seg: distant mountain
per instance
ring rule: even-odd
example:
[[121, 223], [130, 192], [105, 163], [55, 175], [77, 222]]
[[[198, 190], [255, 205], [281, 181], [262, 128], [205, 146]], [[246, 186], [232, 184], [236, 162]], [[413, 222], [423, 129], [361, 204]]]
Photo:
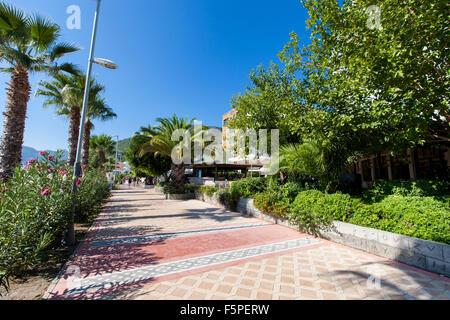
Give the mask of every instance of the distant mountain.
[[126, 138], [128, 139], [119, 140], [118, 143], [118, 150], [120, 153], [124, 153], [125, 149], [129, 148], [130, 144], [131, 138]]
[[[28, 163], [27, 162], [28, 160], [32, 158], [39, 158], [39, 152], [42, 150], [37, 150], [31, 147], [23, 146], [22, 149], [22, 164]], [[49, 154], [54, 155], [56, 154], [56, 151], [46, 150]], [[62, 160], [66, 160], [67, 158], [67, 151], [64, 151], [64, 154]]]

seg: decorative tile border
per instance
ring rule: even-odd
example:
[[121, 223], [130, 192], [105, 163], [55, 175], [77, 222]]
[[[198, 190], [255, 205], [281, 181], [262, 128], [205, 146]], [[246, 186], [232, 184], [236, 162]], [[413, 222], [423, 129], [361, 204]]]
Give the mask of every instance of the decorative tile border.
[[[362, 250], [372, 254], [393, 260], [431, 272], [450, 277], [450, 245], [406, 236], [376, 229], [351, 224], [333, 220], [332, 227], [321, 231], [322, 238], [354, 248]], [[270, 216], [254, 207], [253, 203], [253, 199], [240, 199], [238, 205], [238, 211], [244, 214], [260, 218], [264, 220], [283, 225], [296, 230], [299, 230], [298, 226], [292, 225], [288, 221]]]
[[94, 291], [102, 289], [145, 280], [170, 274], [182, 272], [243, 259], [299, 248], [320, 243], [320, 240], [311, 238], [301, 238], [299, 239], [291, 240], [230, 251], [204, 256], [160, 264], [147, 266], [139, 268], [84, 278], [75, 280], [68, 291], [67, 295], [87, 293], [92, 290]]
[[261, 222], [263, 223], [258, 223], [246, 224], [231, 226], [219, 227], [215, 228], [184, 231], [168, 233], [162, 233], [151, 235], [117, 238], [104, 240], [100, 240], [94, 241], [90, 244], [90, 247], [100, 247], [122, 245], [145, 242], [149, 242], [157, 240], [162, 240], [172, 238], [195, 235], [198, 234], [209, 233], [232, 230], [257, 227], [271, 225], [268, 223]]

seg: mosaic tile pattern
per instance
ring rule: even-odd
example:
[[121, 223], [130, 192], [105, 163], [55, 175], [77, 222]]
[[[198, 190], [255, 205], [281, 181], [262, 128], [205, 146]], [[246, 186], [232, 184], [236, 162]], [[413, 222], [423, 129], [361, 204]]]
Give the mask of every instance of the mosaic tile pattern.
[[167, 233], [161, 233], [153, 235], [140, 236], [134, 237], [128, 237], [112, 239], [104, 240], [93, 241], [90, 246], [93, 247], [99, 247], [121, 245], [137, 243], [142, 242], [149, 242], [157, 240], [163, 240], [165, 239], [193, 235], [207, 233], [223, 231], [232, 230], [265, 226], [269, 225], [269, 223], [256, 223], [224, 227], [186, 231]]
[[93, 290], [103, 289], [108, 287], [122, 285], [127, 283], [140, 281], [160, 276], [194, 269], [237, 260], [271, 253], [280, 252], [319, 243], [322, 242], [318, 239], [306, 238], [298, 239], [280, 242], [271, 244], [224, 252], [216, 254], [161, 264], [153, 266], [148, 266], [140, 268], [116, 272], [108, 274], [79, 279], [73, 283], [71, 288], [67, 294], [77, 294]]
[[[144, 284], [141, 288], [125, 290], [114, 295], [97, 296], [99, 299], [176, 300], [279, 300], [391, 300], [439, 299], [450, 300], [450, 283], [412, 270], [406, 269], [400, 265], [390, 264], [368, 255], [337, 245], [332, 244], [286, 253], [255, 261], [244, 262], [233, 266], [223, 267], [201, 273], [179, 277], [175, 279]], [[379, 287], [369, 280], [371, 276], [380, 278]]]
[[[309, 243], [308, 235], [277, 225], [249, 228], [237, 228], [228, 232], [220, 232], [228, 227], [263, 223], [264, 221], [224, 210], [201, 201], [173, 201], [163, 200], [164, 196], [151, 190], [123, 189], [114, 192], [105, 212], [97, 220], [95, 230], [89, 233], [88, 239], [77, 252], [71, 264], [80, 266], [83, 279], [66, 270], [55, 280], [55, 284], [49, 288], [45, 299], [68, 299], [72, 300], [97, 299], [208, 299], [257, 299], [261, 300], [282, 299], [438, 299], [450, 300], [450, 280], [348, 247], [324, 240]], [[111, 247], [90, 247], [94, 240], [98, 245], [119, 238], [133, 241], [147, 239], [148, 235], [177, 234], [174, 240], [135, 243], [132, 248], [118, 246], [111, 242]], [[218, 232], [205, 232], [195, 237], [182, 236], [190, 231], [214, 229]], [[293, 246], [295, 250], [285, 250]]]

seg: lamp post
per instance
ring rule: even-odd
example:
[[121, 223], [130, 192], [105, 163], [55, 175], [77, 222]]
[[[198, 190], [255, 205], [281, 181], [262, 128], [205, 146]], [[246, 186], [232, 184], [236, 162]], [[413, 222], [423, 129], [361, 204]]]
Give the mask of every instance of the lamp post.
[[[81, 165], [80, 161], [82, 145], [82, 141], [87, 110], [90, 87], [90, 81], [92, 69], [92, 64], [95, 63], [110, 69], [117, 69], [118, 66], [111, 61], [110, 60], [98, 58], [94, 59], [94, 53], [100, 8], [101, 0], [97, 0], [97, 6], [94, 18], [94, 22], [92, 35], [90, 49], [86, 79], [85, 89], [84, 93], [82, 111], [80, 128], [74, 169], [72, 189], [72, 194], [75, 194], [77, 190], [77, 182], [81, 175]], [[64, 244], [70, 246], [76, 243], [74, 228], [74, 204], [72, 204], [72, 209], [70, 212], [69, 223], [63, 239]]]
[[114, 186], [116, 182], [116, 174], [117, 164], [118, 152], [118, 148], [119, 136], [117, 135], [111, 137], [116, 137], [116, 146], [115, 161], [113, 173], [113, 176]]

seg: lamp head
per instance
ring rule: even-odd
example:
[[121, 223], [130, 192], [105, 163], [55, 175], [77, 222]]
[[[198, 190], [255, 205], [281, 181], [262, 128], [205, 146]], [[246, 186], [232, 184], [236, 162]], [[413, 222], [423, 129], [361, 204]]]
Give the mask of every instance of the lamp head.
[[100, 58], [96, 58], [92, 61], [95, 63], [104, 67], [111, 69], [117, 69], [118, 67], [118, 65], [111, 61], [106, 59]]

